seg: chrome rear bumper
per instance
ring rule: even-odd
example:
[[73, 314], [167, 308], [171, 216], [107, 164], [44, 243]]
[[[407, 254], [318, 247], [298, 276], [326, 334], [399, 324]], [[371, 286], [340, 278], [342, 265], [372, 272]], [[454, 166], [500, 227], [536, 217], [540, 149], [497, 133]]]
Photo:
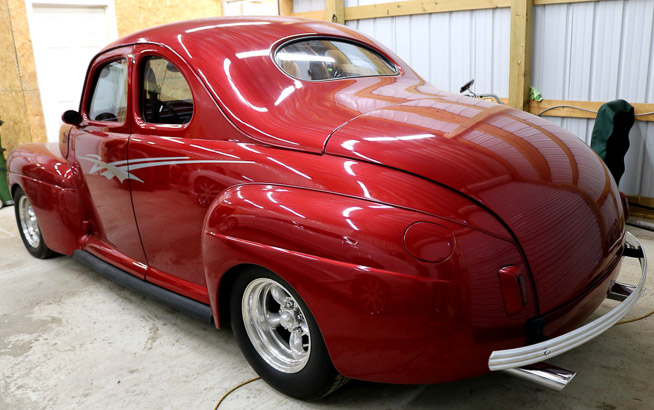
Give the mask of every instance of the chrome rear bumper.
[[[603, 316], [575, 330], [552, 339], [539, 343], [523, 347], [492, 352], [489, 358], [488, 366], [491, 371], [514, 369], [511, 373], [522, 372], [520, 368], [540, 362], [549, 358], [557, 356], [591, 340], [607, 330], [625, 316], [633, 307], [639, 298], [645, 291], [644, 287], [647, 273], [647, 262], [645, 254], [638, 240], [631, 233], [626, 233], [625, 257], [636, 257], [640, 262], [642, 273], [639, 283], [634, 287], [623, 285], [619, 286], [615, 291], [610, 292], [609, 297], [616, 300], [624, 299], [621, 303]], [[629, 296], [625, 296], [630, 291]]]

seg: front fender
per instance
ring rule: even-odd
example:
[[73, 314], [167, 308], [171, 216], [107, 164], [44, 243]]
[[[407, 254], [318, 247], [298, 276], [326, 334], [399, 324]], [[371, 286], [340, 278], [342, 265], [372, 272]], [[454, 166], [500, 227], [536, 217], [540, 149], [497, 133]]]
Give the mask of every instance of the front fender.
[[[487, 373], [487, 359], [494, 346], [519, 345], [524, 342], [522, 325], [534, 312], [533, 297], [529, 296], [529, 305], [520, 313], [510, 317], [506, 315], [497, 272], [502, 266], [511, 264], [525, 268], [520, 255], [514, 243], [444, 219], [363, 199], [312, 190], [281, 186], [252, 184], [227, 189], [210, 207], [203, 231], [203, 251], [208, 290], [215, 318], [219, 318], [218, 290], [224, 273], [236, 265], [249, 264], [263, 266], [285, 279], [301, 296], [318, 322], [332, 360], [338, 371], [349, 377], [383, 382], [406, 383], [429, 383]], [[437, 224], [453, 233], [456, 243], [450, 256], [440, 263], [425, 262], [412, 257], [404, 248], [403, 239], [408, 227], [417, 222]]]
[[63, 188], [75, 188], [76, 186], [70, 166], [66, 159], [61, 154], [59, 143], [33, 143], [21, 145], [12, 150], [9, 155], [7, 161], [7, 168], [9, 173], [17, 174], [29, 178], [48, 184], [57, 186]]
[[78, 242], [84, 231], [82, 226], [83, 210], [76, 186], [74, 174], [65, 158], [61, 154], [58, 142], [46, 144], [27, 144], [19, 146], [10, 152], [7, 162], [8, 170], [8, 180], [13, 197], [16, 187], [20, 186], [29, 198], [38, 220], [41, 233], [46, 244], [49, 248], [56, 252], [69, 255], [78, 247]]

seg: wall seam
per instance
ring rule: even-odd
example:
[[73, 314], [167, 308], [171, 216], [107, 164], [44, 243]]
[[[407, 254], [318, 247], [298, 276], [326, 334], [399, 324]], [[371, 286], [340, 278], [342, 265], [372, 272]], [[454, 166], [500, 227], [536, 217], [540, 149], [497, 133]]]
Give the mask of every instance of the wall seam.
[[625, 7], [626, 5], [624, 1], [621, 4], [621, 10], [619, 47], [618, 54], [617, 66], [616, 83], [615, 95], [611, 98], [612, 100], [616, 99], [621, 98], [622, 87], [623, 79], [622, 80], [623, 70], [622, 68], [623, 64], [623, 59], [625, 52], [626, 45], [625, 32], [625, 16], [626, 12]]
[[648, 65], [647, 72], [645, 80], [645, 90], [644, 97], [643, 101], [646, 103], [650, 102], [649, 98], [651, 86], [650, 82], [648, 81], [650, 77], [650, 72], [654, 71], [654, 24], [652, 24], [650, 30], [650, 34], [649, 39], [650, 37], [649, 52]]
[[[9, 19], [9, 25], [11, 33], [12, 43], [16, 60], [16, 64], [20, 83], [20, 90], [22, 97], [25, 113], [26, 117], [28, 112], [28, 108], [25, 93], [25, 89], [23, 81], [19, 58], [17, 50], [11, 14], [11, 10], [9, 5], [8, 0], [5, 0], [5, 2]], [[25, 119], [27, 125], [27, 129], [29, 133], [30, 142], [34, 142], [33, 137], [30, 121], [26, 118]]]

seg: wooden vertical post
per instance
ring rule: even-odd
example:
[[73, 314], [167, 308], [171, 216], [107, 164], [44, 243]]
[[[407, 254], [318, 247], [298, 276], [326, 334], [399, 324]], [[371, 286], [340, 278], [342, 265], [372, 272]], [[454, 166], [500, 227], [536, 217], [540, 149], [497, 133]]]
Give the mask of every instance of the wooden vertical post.
[[325, 0], [325, 10], [326, 8], [325, 20], [340, 24], [344, 24], [345, 20], [344, 19], [344, 0]]
[[529, 101], [530, 76], [531, 60], [533, 5], [533, 0], [511, 0], [510, 57], [509, 98], [509, 106], [523, 110], [527, 110]]
[[293, 0], [278, 0], [279, 15], [282, 16], [291, 16], [293, 13]]

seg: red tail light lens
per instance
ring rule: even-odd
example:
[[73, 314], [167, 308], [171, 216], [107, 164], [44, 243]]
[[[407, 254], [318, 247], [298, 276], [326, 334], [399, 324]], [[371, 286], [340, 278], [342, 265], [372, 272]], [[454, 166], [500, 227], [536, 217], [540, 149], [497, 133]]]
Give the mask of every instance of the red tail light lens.
[[620, 195], [623, 208], [625, 216], [625, 220], [628, 219], [629, 215], [629, 208], [628, 199], [625, 193], [621, 192], [620, 191]]
[[527, 285], [525, 276], [517, 266], [505, 266], [499, 270], [499, 277], [504, 300], [506, 313], [509, 315], [517, 314], [527, 303]]

